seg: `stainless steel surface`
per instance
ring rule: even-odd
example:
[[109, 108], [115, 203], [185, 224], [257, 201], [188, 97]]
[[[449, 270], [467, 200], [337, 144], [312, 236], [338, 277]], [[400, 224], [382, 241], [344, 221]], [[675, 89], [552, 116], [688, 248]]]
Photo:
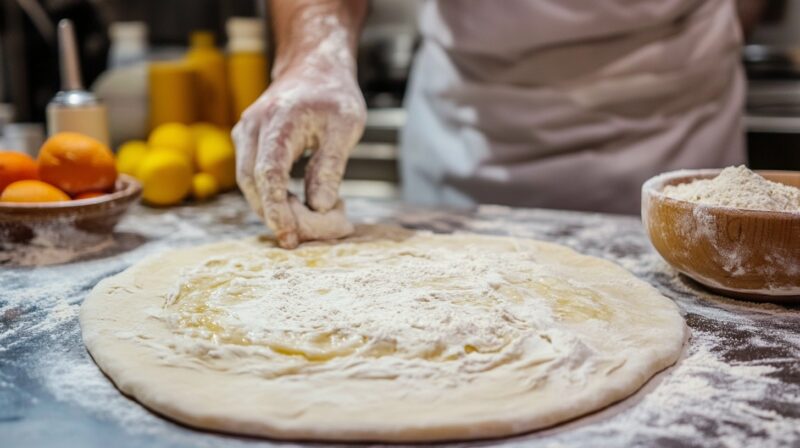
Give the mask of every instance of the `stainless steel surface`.
[[362, 142], [373, 143], [391, 143], [396, 144], [399, 139], [399, 134], [406, 122], [407, 116], [405, 108], [372, 108], [368, 110], [364, 134], [362, 138]]
[[786, 48], [763, 45], [750, 44], [744, 47], [742, 56], [747, 75], [749, 79], [772, 79], [776, 80], [787, 79], [796, 79], [800, 78], [800, 61], [797, 60], [800, 56], [796, 48]]
[[[486, 206], [471, 212], [436, 211], [407, 208], [395, 202], [349, 199], [347, 211], [357, 222], [386, 222], [439, 232], [462, 231], [536, 238], [564, 244], [584, 253], [616, 261], [678, 304], [692, 332], [683, 359], [630, 398], [603, 411], [551, 429], [506, 439], [448, 445], [461, 447], [502, 445], [541, 447], [582, 446], [623, 447], [732, 446], [787, 447], [800, 445], [800, 338], [800, 308], [750, 304], [713, 295], [669, 268], [649, 246], [638, 219], [618, 216]], [[172, 248], [266, 233], [264, 228], [238, 194], [228, 194], [204, 205], [163, 209], [135, 207], [105, 244], [58, 257], [50, 248], [31, 246], [0, 251], [0, 259], [6, 260], [0, 271], [0, 445], [12, 447], [68, 447], [73, 446], [154, 447], [244, 447], [299, 446], [294, 444], [194, 430], [160, 417], [120, 394], [94, 364], [82, 344], [77, 314], [80, 303], [99, 280], [117, 273], [145, 257]]]
[[398, 162], [400, 157], [399, 148], [399, 136], [406, 120], [406, 111], [402, 108], [385, 108], [383, 109], [369, 109], [367, 116], [365, 130], [361, 140], [351, 154], [348, 164], [348, 171], [346, 176], [351, 179], [357, 179], [388, 182], [397, 185], [400, 181]]
[[[785, 117], [775, 116], [745, 115], [745, 125], [748, 132], [771, 133], [796, 134], [800, 134], [800, 116], [791, 116]], [[787, 148], [787, 150], [793, 150], [800, 151], [800, 147], [795, 148]]]
[[755, 169], [769, 169], [800, 170], [800, 80], [780, 79], [758, 79], [749, 81], [744, 121], [747, 134], [748, 160], [750, 166]]
[[[344, 179], [340, 186], [340, 195], [350, 198], [368, 199], [385, 201], [389, 200], [396, 201], [401, 199], [401, 193], [400, 186], [395, 182], [388, 180], [348, 179]], [[290, 190], [302, 196], [302, 192], [304, 187], [304, 182], [302, 178], [293, 178], [290, 182]]]
[[800, 80], [753, 80], [748, 83], [748, 88], [746, 96], [746, 111], [748, 115], [772, 117], [800, 117]]

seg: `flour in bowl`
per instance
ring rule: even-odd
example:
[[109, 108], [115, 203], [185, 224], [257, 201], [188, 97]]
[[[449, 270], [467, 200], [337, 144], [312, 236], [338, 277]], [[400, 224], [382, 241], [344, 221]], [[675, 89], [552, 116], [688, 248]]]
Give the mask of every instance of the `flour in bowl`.
[[800, 189], [792, 186], [770, 181], [742, 165], [735, 167], [726, 167], [716, 178], [696, 180], [689, 183], [668, 186], [664, 188], [663, 193], [671, 198], [709, 205], [731, 207], [754, 210], [800, 212]]

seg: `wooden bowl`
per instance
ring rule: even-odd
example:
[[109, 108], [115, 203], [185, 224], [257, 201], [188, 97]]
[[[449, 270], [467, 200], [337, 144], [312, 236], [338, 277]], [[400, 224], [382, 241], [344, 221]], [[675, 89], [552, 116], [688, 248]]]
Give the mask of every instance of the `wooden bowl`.
[[46, 235], [54, 244], [58, 245], [58, 236], [74, 234], [75, 230], [87, 234], [110, 234], [121, 217], [129, 207], [141, 194], [141, 184], [131, 176], [120, 174], [116, 182], [114, 192], [98, 197], [61, 202], [39, 203], [0, 203], [0, 243], [26, 243], [36, 236]]
[[[763, 301], [786, 302], [800, 300], [800, 212], [757, 211], [699, 204], [668, 197], [662, 193], [663, 187], [714, 177], [722, 170], [687, 170], [666, 173], [652, 178], [644, 183], [642, 190], [642, 220], [652, 244], [665, 260], [679, 271], [716, 292], [742, 299]], [[757, 171], [761, 176], [773, 181], [800, 187], [800, 172], [780, 171]]]

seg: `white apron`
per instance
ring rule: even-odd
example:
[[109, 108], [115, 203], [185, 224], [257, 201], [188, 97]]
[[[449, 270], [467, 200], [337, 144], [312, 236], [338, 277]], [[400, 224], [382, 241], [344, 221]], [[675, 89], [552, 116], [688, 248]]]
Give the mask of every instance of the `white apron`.
[[481, 203], [638, 214], [640, 184], [649, 177], [671, 169], [717, 167], [744, 162], [742, 118], [744, 83], [739, 57], [741, 38], [733, 0], [428, 0], [423, 6], [420, 26], [424, 41], [415, 59], [407, 97], [408, 122], [401, 136], [401, 171], [405, 199], [416, 204], [466, 207]]

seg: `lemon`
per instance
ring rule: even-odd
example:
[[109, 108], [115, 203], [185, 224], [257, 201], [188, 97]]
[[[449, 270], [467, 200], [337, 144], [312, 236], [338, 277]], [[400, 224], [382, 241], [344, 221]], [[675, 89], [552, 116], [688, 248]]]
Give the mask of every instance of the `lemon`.
[[195, 152], [195, 140], [194, 135], [190, 127], [181, 123], [166, 123], [159, 126], [152, 131], [149, 137], [148, 142], [151, 148], [167, 148], [178, 152], [182, 154], [193, 164]]
[[198, 122], [190, 125], [190, 129], [194, 137], [195, 142], [199, 142], [204, 135], [211, 133], [224, 132], [221, 128], [217, 126], [207, 122]]
[[229, 136], [225, 133], [221, 131], [204, 133], [198, 142], [196, 157], [196, 163], [199, 171], [212, 175], [217, 181], [221, 190], [228, 190], [236, 186], [235, 171], [235, 150], [232, 142]]
[[155, 149], [148, 152], [138, 167], [136, 176], [143, 184], [142, 196], [146, 202], [156, 205], [169, 205], [181, 202], [189, 192], [192, 187], [192, 169], [184, 156], [171, 150]]
[[218, 181], [210, 174], [201, 172], [194, 175], [192, 179], [192, 194], [195, 199], [199, 201], [205, 200], [217, 194], [219, 190]]
[[118, 149], [116, 156], [116, 165], [117, 171], [123, 173], [135, 176], [138, 166], [148, 151], [148, 146], [146, 142], [139, 140], [132, 140], [122, 144]]

